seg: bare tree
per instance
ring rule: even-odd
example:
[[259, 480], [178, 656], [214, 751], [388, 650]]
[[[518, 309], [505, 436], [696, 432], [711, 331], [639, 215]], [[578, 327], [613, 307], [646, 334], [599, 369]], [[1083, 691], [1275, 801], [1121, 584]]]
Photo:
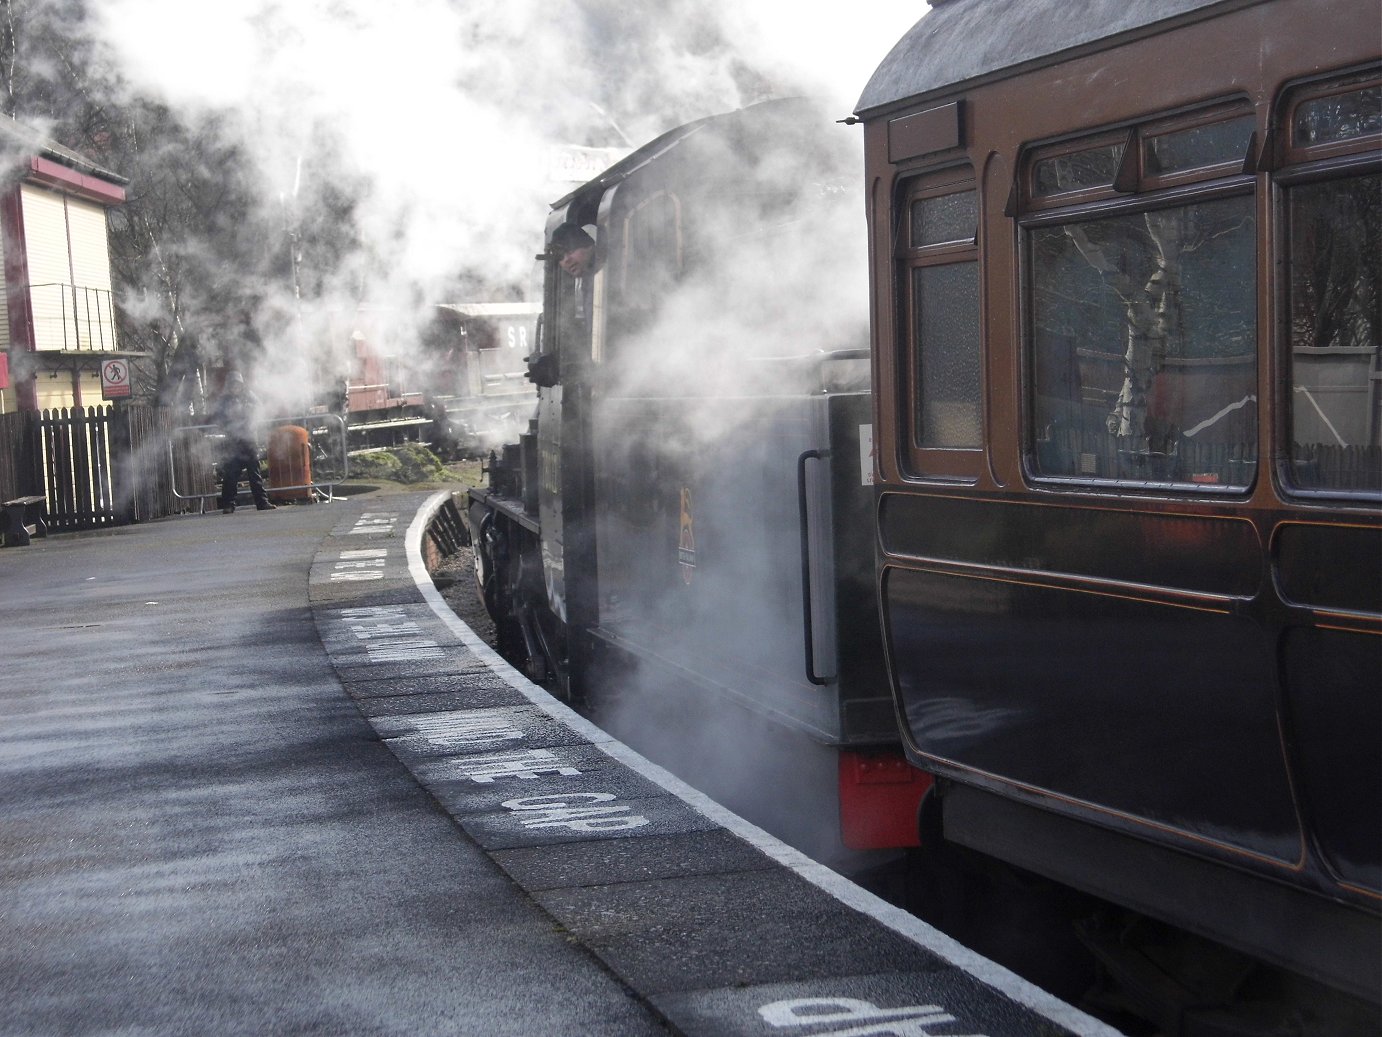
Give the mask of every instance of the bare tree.
[[110, 213], [112, 275], [117, 293], [119, 333], [123, 348], [146, 355], [136, 366], [137, 389], [191, 410], [201, 405], [201, 369], [212, 360], [248, 366], [261, 342], [256, 322], [270, 293], [319, 292], [357, 245], [351, 218], [356, 188], [335, 170], [329, 176], [322, 167], [331, 161], [330, 141], [318, 141], [302, 172], [325, 186], [300, 203], [286, 229], [281, 205], [263, 197], [254, 162], [225, 114], [186, 114], [135, 91], [87, 28], [85, 0], [0, 0], [0, 98], [17, 118], [128, 180], [126, 202]]

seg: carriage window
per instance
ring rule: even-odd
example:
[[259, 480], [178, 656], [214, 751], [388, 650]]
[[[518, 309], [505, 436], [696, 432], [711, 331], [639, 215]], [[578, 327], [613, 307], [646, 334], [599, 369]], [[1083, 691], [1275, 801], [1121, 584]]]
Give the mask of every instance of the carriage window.
[[[1226, 489], [1248, 488], [1255, 477], [1257, 409], [1256, 232], [1255, 201], [1240, 167], [1251, 127], [1236, 119], [1144, 140], [1166, 144], [1159, 152], [1179, 168], [1205, 167], [1198, 180], [1214, 186], [1214, 194], [1175, 198], [1149, 190], [1166, 167], [1144, 170], [1136, 199], [1113, 210], [1073, 206], [1043, 214], [1026, 225], [1032, 469], [1040, 477]], [[1214, 166], [1233, 148], [1239, 156], [1229, 176]]]
[[1034, 163], [1033, 192], [1039, 196], [1061, 194], [1111, 186], [1118, 174], [1125, 147], [1122, 142], [1053, 156]]
[[[1382, 86], [1375, 86], [1303, 100], [1294, 110], [1292, 142], [1298, 158], [1309, 161], [1321, 151], [1344, 158], [1334, 169], [1325, 169], [1317, 180], [1292, 184], [1286, 190], [1289, 371], [1288, 425], [1289, 477], [1296, 489], [1320, 492], [1379, 492], [1382, 488], [1382, 250], [1382, 175], [1376, 167], [1378, 134], [1382, 132]], [[1359, 169], [1355, 163], [1372, 156], [1373, 162]]]
[[1296, 109], [1293, 124], [1293, 143], [1298, 147], [1309, 147], [1382, 134], [1382, 85], [1373, 85], [1361, 89], [1304, 101]]
[[974, 191], [963, 191], [951, 194], [919, 199], [912, 203], [911, 226], [912, 244], [915, 248], [954, 242], [973, 242], [977, 228], [976, 196]]
[[916, 443], [921, 447], [971, 448], [980, 446], [980, 364], [978, 266], [973, 261], [917, 268], [913, 273], [913, 302], [916, 324]]
[[[909, 385], [912, 447], [920, 451], [975, 450], [981, 446], [981, 351], [977, 231], [978, 219], [977, 196], [972, 180], [951, 173], [941, 178], [922, 180], [912, 185], [905, 209], [908, 225], [899, 254], [905, 269]], [[950, 474], [953, 467], [933, 458], [916, 466], [929, 474]]]
[[1196, 169], [1225, 165], [1242, 165], [1246, 158], [1254, 127], [1254, 118], [1249, 115], [1204, 126], [1199, 126], [1148, 137], [1146, 142], [1145, 165], [1148, 175], [1167, 176]]

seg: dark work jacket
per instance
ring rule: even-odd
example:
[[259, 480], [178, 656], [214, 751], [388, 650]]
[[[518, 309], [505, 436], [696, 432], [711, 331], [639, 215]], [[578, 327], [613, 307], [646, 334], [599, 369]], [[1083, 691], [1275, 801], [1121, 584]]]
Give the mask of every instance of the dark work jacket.
[[229, 452], [251, 452], [256, 448], [253, 425], [254, 416], [258, 408], [258, 399], [246, 389], [237, 396], [228, 393], [221, 396], [210, 414], [210, 422], [219, 427], [226, 437], [225, 449]]

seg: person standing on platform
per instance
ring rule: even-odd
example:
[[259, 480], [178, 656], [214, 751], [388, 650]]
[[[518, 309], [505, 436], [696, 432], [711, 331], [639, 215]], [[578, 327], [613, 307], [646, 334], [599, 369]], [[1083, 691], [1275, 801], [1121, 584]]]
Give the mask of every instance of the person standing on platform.
[[257, 510], [274, 510], [277, 506], [269, 501], [264, 487], [253, 430], [253, 422], [258, 400], [247, 389], [242, 375], [235, 370], [227, 374], [224, 389], [210, 415], [211, 423], [219, 427], [225, 438], [220, 468], [222, 480], [220, 504], [224, 514], [232, 514], [235, 510], [240, 473], [245, 470]]

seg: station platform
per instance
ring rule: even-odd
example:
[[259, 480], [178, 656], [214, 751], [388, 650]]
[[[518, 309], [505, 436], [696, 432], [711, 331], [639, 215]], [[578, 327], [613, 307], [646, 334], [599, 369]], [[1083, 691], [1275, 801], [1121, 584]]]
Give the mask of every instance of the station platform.
[[0, 616], [5, 644], [0, 685], [0, 1034], [456, 1034], [913, 1035], [1108, 1035], [1117, 1032], [1037, 989], [748, 824], [588, 723], [513, 670], [454, 615], [430, 580], [423, 558], [426, 525], [447, 494], [400, 494], [168, 520], [98, 533], [60, 535], [0, 554]]

